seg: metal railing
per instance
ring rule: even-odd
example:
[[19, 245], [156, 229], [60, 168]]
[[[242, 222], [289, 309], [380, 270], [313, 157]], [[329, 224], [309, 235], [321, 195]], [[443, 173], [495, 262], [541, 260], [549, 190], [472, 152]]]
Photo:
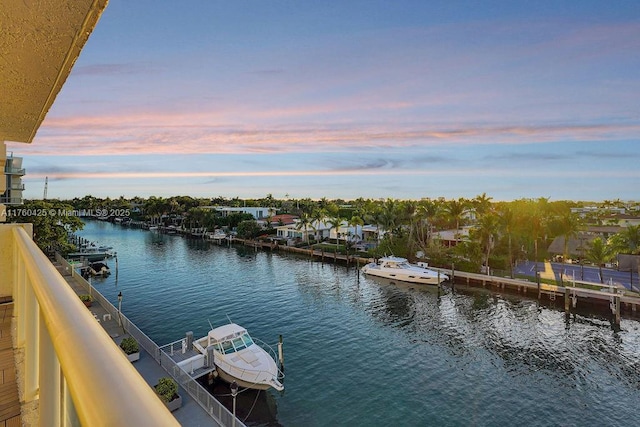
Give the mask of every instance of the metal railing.
[[[159, 346], [124, 315], [94, 287], [78, 273], [75, 280], [89, 293], [93, 296], [94, 300], [106, 310], [115, 320], [119, 317], [124, 331], [138, 341], [139, 345], [173, 378], [177, 381], [180, 386], [215, 420], [222, 426], [246, 426], [237, 418], [233, 424], [233, 414], [185, 371], [163, 350]], [[66, 268], [74, 268], [70, 263], [57, 253], [56, 260]]]
[[25, 175], [26, 172], [24, 168], [18, 168], [10, 167], [6, 167], [5, 170], [5, 174], [10, 175]]
[[19, 205], [23, 203], [23, 199], [20, 197], [16, 197], [0, 196], [0, 203], [8, 205]]
[[19, 378], [20, 400], [26, 403], [38, 400], [40, 423], [55, 426], [66, 425], [104, 426], [127, 425], [153, 425], [164, 426], [179, 425], [166, 407], [93, 317], [49, 260], [35, 244], [21, 225], [10, 224], [0, 231], [0, 248], [12, 249], [1, 254], [0, 265], [2, 276], [13, 285], [14, 313], [16, 320], [16, 346], [24, 355], [23, 375]]

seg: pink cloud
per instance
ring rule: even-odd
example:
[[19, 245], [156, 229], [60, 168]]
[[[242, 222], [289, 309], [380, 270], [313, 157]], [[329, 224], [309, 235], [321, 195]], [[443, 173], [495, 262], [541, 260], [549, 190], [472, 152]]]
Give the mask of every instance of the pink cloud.
[[250, 125], [223, 121], [214, 113], [188, 114], [148, 113], [136, 115], [129, 114], [105, 116], [57, 118], [47, 119], [31, 146], [19, 145], [20, 152], [43, 155], [113, 155], [148, 154], [228, 154], [349, 151], [361, 148], [432, 146], [456, 144], [460, 145], [542, 143], [552, 141], [610, 140], [635, 138], [640, 130], [639, 124], [565, 124], [557, 125], [535, 124], [528, 126], [512, 125], [440, 124], [376, 124], [358, 123], [279, 125]]

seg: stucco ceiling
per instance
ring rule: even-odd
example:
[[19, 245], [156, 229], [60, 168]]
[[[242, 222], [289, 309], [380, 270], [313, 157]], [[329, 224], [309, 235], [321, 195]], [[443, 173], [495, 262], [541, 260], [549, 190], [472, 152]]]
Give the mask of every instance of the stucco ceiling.
[[39, 127], [69, 74], [81, 50], [107, 4], [108, 0], [2, 0], [0, 8], [0, 141], [32, 142]]

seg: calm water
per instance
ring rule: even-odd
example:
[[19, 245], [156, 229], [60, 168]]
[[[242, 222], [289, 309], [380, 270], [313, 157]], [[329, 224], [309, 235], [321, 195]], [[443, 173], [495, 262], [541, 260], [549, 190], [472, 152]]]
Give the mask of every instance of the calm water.
[[[258, 252], [242, 247], [228, 247], [90, 221], [80, 236], [114, 247], [118, 254], [118, 277], [113, 259], [109, 263], [113, 274], [108, 279], [94, 281], [98, 289], [114, 303], [119, 290], [123, 293], [122, 311], [159, 345], [182, 338], [191, 329], [196, 337], [207, 334], [209, 320], [214, 326], [227, 323], [227, 317], [247, 328], [253, 336], [274, 345], [281, 333], [284, 337], [286, 377], [284, 394], [271, 391], [259, 397], [247, 424], [298, 426], [410, 426], [617, 426], [636, 426], [640, 397], [640, 323], [623, 319], [620, 331], [614, 331], [607, 319], [576, 316], [566, 322], [562, 311], [538, 306], [535, 301], [490, 294], [479, 290], [437, 293], [433, 288], [415, 288], [359, 278], [355, 269], [314, 262], [290, 255]], [[246, 394], [238, 403], [240, 415], [252, 408], [255, 395]]]

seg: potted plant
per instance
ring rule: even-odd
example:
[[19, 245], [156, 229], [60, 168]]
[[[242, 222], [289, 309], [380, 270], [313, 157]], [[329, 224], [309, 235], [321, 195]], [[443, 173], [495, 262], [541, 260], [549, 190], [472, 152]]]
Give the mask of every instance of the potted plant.
[[125, 337], [120, 343], [120, 347], [124, 352], [127, 356], [127, 358], [130, 362], [134, 362], [140, 359], [139, 343], [132, 337]]
[[156, 393], [167, 407], [170, 411], [174, 411], [179, 408], [180, 408], [182, 404], [182, 400], [181, 396], [177, 393], [178, 389], [178, 384], [172, 378], [168, 377], [162, 377], [154, 387]]
[[80, 294], [79, 296], [80, 300], [84, 303], [86, 307], [91, 307], [93, 299], [93, 298], [91, 295], [87, 294]]

